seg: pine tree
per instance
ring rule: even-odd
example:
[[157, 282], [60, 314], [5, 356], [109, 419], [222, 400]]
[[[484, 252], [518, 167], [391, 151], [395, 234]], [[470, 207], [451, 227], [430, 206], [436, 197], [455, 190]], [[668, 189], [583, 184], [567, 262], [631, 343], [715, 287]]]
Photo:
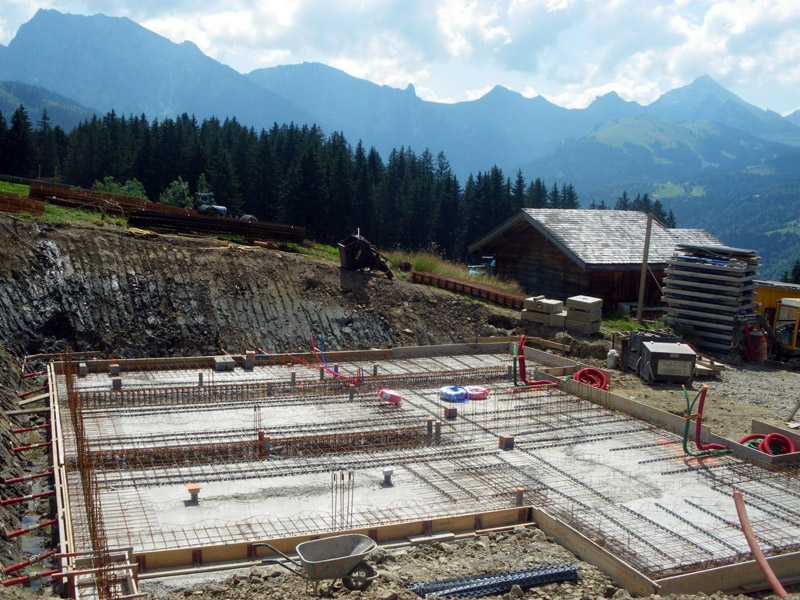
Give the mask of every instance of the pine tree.
[[561, 208], [561, 195], [558, 188], [557, 184], [553, 182], [553, 186], [548, 195], [547, 200], [547, 206], [550, 208]]
[[34, 169], [35, 149], [32, 126], [24, 106], [20, 105], [12, 115], [10, 127], [8, 131], [6, 148], [7, 156], [8, 174], [26, 178], [35, 176]]
[[800, 260], [797, 260], [794, 264], [790, 274], [790, 279], [791, 283], [800, 284]]
[[614, 210], [622, 210], [626, 211], [628, 210], [632, 210], [631, 202], [628, 196], [626, 191], [623, 191], [621, 196], [619, 196], [614, 207]]
[[518, 212], [521, 208], [525, 206], [526, 200], [526, 189], [525, 180], [521, 169], [517, 171], [515, 182], [512, 191], [514, 213]]

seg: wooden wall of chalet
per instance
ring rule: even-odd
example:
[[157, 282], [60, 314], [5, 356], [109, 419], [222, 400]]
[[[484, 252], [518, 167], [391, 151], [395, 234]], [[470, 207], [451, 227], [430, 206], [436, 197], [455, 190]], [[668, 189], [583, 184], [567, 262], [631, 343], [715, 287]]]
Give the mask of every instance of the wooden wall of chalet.
[[[584, 270], [535, 229], [526, 223], [520, 223], [511, 228], [483, 249], [495, 253], [498, 276], [519, 280], [526, 294], [535, 295], [543, 294], [549, 297], [563, 300], [570, 296], [582, 294], [603, 298], [605, 307], [612, 307], [621, 302], [636, 302], [638, 298], [639, 269], [627, 270]], [[660, 304], [661, 292], [649, 276], [646, 291], [645, 305]], [[663, 270], [654, 273], [659, 281], [663, 278]]]

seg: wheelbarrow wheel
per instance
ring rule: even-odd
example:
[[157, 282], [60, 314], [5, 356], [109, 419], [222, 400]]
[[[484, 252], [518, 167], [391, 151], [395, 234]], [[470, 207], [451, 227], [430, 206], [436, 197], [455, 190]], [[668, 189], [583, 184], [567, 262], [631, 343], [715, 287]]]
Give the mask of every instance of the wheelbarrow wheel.
[[376, 574], [374, 569], [367, 563], [363, 561], [355, 566], [347, 575], [342, 578], [342, 582], [345, 588], [352, 591], [362, 591], [368, 588]]

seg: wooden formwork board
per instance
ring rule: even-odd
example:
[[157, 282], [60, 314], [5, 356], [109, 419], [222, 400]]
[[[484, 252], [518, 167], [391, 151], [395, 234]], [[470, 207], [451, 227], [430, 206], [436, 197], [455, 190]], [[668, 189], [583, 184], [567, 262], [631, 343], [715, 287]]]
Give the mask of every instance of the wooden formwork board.
[[[767, 589], [765, 577], [755, 560], [657, 580], [661, 595], [676, 594], [692, 594], [701, 593], [712, 594], [719, 591], [729, 594], [737, 594], [758, 589]], [[784, 580], [795, 579], [800, 575], [800, 552], [786, 554], [767, 558], [768, 563], [777, 577]]]

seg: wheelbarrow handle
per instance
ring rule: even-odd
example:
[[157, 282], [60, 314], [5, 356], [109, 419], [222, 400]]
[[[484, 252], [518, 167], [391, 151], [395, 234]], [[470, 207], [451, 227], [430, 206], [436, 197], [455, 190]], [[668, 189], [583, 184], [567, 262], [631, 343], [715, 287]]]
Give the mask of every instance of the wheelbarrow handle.
[[297, 575], [304, 579], [308, 579], [307, 575], [304, 572], [300, 571], [276, 558], [268, 558], [261, 561], [261, 565], [274, 564], [280, 566]]
[[[267, 543], [256, 543], [251, 545], [254, 547], [266, 547], [275, 553], [302, 569], [302, 564], [296, 561], [271, 545]], [[285, 565], [275, 558], [270, 559], [266, 559], [261, 563], [264, 564], [274, 563], [285, 567], [293, 572], [297, 572]]]

